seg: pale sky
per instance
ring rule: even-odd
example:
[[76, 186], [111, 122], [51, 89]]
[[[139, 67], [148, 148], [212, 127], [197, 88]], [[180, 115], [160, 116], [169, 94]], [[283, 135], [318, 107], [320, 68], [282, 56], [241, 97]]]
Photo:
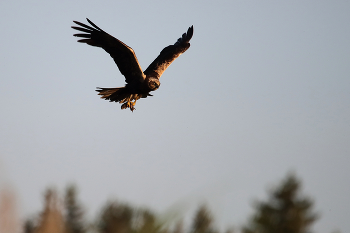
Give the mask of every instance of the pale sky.
[[[315, 199], [315, 209], [322, 215], [313, 228], [316, 232], [327, 233], [337, 229], [350, 233], [350, 123], [350, 13], [350, 1], [169, 1], [0, 1], [0, 64], [1, 74], [0, 97], [0, 184], [10, 183], [16, 191], [22, 218], [37, 212], [42, 208], [42, 192], [50, 185], [62, 190], [71, 182], [78, 186], [81, 199], [90, 215], [94, 216], [108, 199], [115, 198], [138, 205], [148, 206], [162, 213], [175, 205], [183, 206], [184, 213], [206, 200], [216, 217], [218, 225], [223, 228], [233, 225], [238, 227], [245, 223], [252, 212], [252, 200], [266, 198], [266, 190], [281, 181], [289, 171], [294, 171], [302, 180], [305, 194]], [[150, 64], [164, 47], [175, 42], [193, 24], [194, 33], [189, 50], [178, 58], [163, 74], [160, 87], [151, 97], [137, 101], [135, 112], [120, 109], [120, 105], [99, 99], [95, 91], [95, 87], [116, 87], [124, 85], [124, 78], [109, 55], [101, 49], [78, 43], [73, 36], [73, 19], [86, 23], [86, 16], [103, 29], [133, 48], [143, 69]]]

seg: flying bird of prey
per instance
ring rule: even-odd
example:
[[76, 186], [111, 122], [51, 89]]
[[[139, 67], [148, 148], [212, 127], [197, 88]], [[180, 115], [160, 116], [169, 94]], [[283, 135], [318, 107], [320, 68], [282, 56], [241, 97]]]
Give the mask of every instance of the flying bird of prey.
[[159, 88], [160, 84], [159, 79], [163, 73], [174, 60], [187, 50], [190, 46], [189, 42], [193, 35], [193, 26], [189, 27], [186, 34], [185, 32], [174, 45], [169, 45], [162, 50], [159, 55], [143, 72], [133, 49], [114, 37], [105, 32], [88, 19], [86, 20], [92, 25], [90, 26], [77, 21], [72, 21], [81, 27], [72, 26], [72, 28], [85, 33], [80, 33], [74, 34], [74, 36], [84, 38], [77, 41], [89, 45], [103, 48], [113, 58], [119, 69], [122, 75], [124, 75], [126, 84], [124, 87], [110, 88], [99, 88], [96, 90], [101, 97], [112, 102], [118, 102], [122, 104], [121, 109], [129, 108], [133, 112], [137, 100], [149, 96], [153, 96], [149, 93]]

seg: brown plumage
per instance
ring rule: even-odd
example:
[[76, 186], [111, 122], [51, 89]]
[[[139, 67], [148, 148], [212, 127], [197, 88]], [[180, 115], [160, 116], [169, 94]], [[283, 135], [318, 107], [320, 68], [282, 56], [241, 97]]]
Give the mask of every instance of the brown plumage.
[[187, 50], [190, 46], [189, 42], [193, 35], [193, 26], [189, 27], [186, 34], [185, 32], [174, 45], [170, 45], [164, 48], [156, 59], [149, 65], [147, 69], [143, 72], [133, 49], [107, 33], [101, 29], [88, 19], [86, 20], [92, 25], [90, 26], [76, 21], [72, 21], [81, 27], [72, 26], [72, 28], [84, 33], [80, 33], [74, 34], [74, 36], [84, 38], [77, 41], [89, 45], [103, 48], [114, 60], [120, 71], [125, 77], [126, 84], [124, 87], [112, 88], [99, 88], [96, 90], [101, 97], [112, 102], [118, 102], [122, 104], [121, 109], [129, 108], [133, 112], [137, 100], [149, 96], [153, 96], [149, 93], [159, 88], [160, 84], [159, 79], [163, 73], [174, 60]]

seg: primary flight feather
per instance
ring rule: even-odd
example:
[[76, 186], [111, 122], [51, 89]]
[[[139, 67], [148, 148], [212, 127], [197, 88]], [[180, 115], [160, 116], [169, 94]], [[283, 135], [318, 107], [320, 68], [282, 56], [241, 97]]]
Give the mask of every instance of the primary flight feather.
[[153, 96], [149, 93], [159, 88], [160, 84], [159, 79], [163, 73], [174, 60], [187, 50], [190, 46], [189, 42], [193, 35], [193, 26], [189, 27], [186, 34], [185, 32], [174, 45], [169, 45], [162, 50], [159, 55], [148, 67], [145, 71], [143, 71], [132, 48], [128, 46], [121, 41], [110, 35], [101, 29], [88, 19], [86, 20], [92, 25], [90, 26], [77, 21], [72, 21], [80, 27], [72, 26], [72, 28], [84, 33], [73, 34], [74, 36], [84, 38], [77, 41], [89, 45], [103, 48], [113, 58], [119, 69], [122, 75], [124, 75], [126, 84], [124, 87], [110, 88], [99, 88], [96, 90], [101, 97], [112, 102], [118, 102], [122, 104], [121, 109], [129, 108], [133, 112], [137, 100], [149, 96]]

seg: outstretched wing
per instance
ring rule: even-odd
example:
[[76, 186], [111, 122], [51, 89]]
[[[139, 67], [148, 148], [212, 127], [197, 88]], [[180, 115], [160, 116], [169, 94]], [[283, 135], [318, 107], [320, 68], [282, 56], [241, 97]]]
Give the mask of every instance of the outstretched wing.
[[144, 78], [144, 75], [141, 68], [136, 56], [132, 48], [128, 46], [121, 41], [110, 35], [101, 29], [92, 22], [87, 18], [87, 20], [93, 27], [84, 24], [76, 21], [72, 21], [81, 27], [72, 26], [72, 28], [85, 33], [78, 33], [73, 36], [85, 38], [77, 41], [79, 42], [88, 44], [92, 46], [100, 47], [110, 54], [110, 55], [114, 60], [118, 67], [121, 73], [125, 76], [125, 82], [130, 83], [137, 81]]
[[180, 37], [174, 45], [170, 45], [164, 48], [159, 55], [149, 66], [144, 72], [145, 75], [157, 76], [159, 78], [172, 62], [183, 53], [190, 47], [190, 43], [189, 42], [191, 39], [193, 35], [193, 26], [192, 26], [188, 28], [187, 33], [184, 33], [181, 38]]

